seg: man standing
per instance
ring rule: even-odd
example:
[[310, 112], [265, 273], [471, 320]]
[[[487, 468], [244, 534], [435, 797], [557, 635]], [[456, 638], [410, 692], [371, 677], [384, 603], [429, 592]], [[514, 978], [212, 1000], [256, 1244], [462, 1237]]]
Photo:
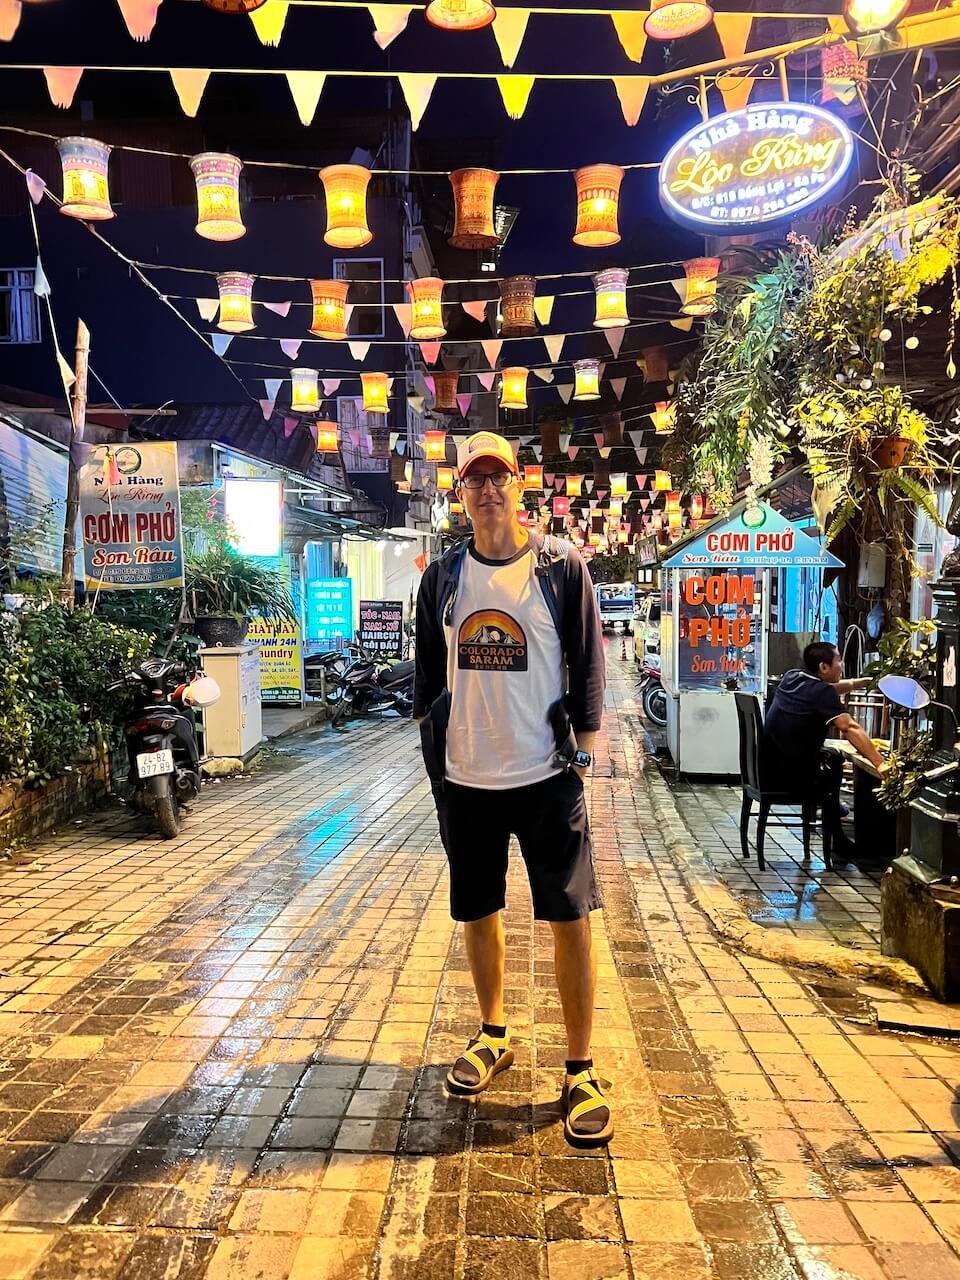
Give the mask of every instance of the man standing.
[[583, 787], [595, 735], [600, 726], [605, 682], [601, 630], [593, 589], [582, 557], [569, 543], [528, 533], [518, 520], [519, 478], [513, 450], [505, 438], [486, 431], [475, 434], [458, 447], [458, 489], [474, 533], [427, 568], [418, 597], [414, 707], [450, 870], [451, 915], [464, 925], [466, 950], [480, 1009], [481, 1027], [446, 1074], [450, 1092], [468, 1097], [479, 1093], [514, 1061], [503, 1003], [505, 951], [503, 916], [510, 835], [517, 836], [529, 879], [535, 919], [550, 921], [554, 937], [556, 975], [567, 1035], [566, 1075], [563, 1091], [565, 1136], [573, 1145], [603, 1146], [614, 1133], [610, 1108], [594, 1070], [590, 1047], [596, 976], [588, 913], [599, 906]]

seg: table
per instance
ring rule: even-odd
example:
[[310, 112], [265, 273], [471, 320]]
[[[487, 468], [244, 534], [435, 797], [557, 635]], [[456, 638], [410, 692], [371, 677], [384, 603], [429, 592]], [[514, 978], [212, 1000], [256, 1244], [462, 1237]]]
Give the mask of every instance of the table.
[[858, 854], [865, 861], [882, 864], [891, 861], [898, 853], [897, 827], [898, 815], [882, 806], [876, 798], [881, 776], [873, 764], [844, 739], [828, 739], [824, 745], [825, 749], [834, 751], [850, 760], [853, 766], [854, 838]]

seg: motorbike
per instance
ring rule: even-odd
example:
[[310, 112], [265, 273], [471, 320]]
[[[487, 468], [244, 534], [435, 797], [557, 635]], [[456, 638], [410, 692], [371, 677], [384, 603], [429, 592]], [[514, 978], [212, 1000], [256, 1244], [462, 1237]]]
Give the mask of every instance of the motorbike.
[[342, 674], [343, 689], [331, 712], [331, 723], [335, 728], [343, 725], [353, 716], [372, 714], [394, 709], [402, 718], [412, 715], [415, 665], [414, 661], [387, 662], [357, 645], [352, 645], [348, 648], [355, 655]]
[[660, 656], [653, 654], [646, 654], [642, 660], [641, 671], [641, 682], [638, 690], [644, 714], [650, 721], [659, 727], [665, 727], [667, 722], [667, 696], [662, 686]]
[[162, 659], [148, 659], [111, 688], [133, 690], [134, 706], [124, 728], [129, 764], [128, 780], [132, 790], [131, 799], [136, 808], [152, 816], [163, 836], [169, 839], [179, 834], [183, 807], [197, 796], [201, 786], [199, 755], [194, 708], [212, 706], [220, 697], [219, 687], [213, 679], [198, 672], [189, 679], [185, 664]]

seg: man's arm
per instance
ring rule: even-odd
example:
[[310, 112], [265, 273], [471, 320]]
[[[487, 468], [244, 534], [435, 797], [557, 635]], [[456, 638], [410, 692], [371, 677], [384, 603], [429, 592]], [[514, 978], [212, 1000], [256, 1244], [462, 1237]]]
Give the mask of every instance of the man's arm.
[[446, 679], [445, 662], [445, 644], [436, 614], [437, 579], [439, 574], [439, 562], [435, 561], [427, 569], [422, 578], [416, 604], [416, 626], [415, 671], [413, 716], [419, 722], [428, 712], [432, 703], [442, 691]]
[[841, 735], [862, 755], [872, 764], [879, 769], [884, 766], [885, 762], [870, 738], [859, 724], [846, 712], [835, 718], [833, 723]]
[[840, 680], [834, 687], [841, 696], [845, 695], [852, 692], [863, 690], [869, 687], [874, 683], [872, 677], [860, 677], [847, 680]]
[[585, 563], [577, 550], [571, 547], [566, 558], [564, 579], [566, 590], [563, 616], [564, 628], [563, 649], [568, 671], [567, 709], [578, 744], [586, 750], [591, 748], [583, 746], [586, 735], [594, 735], [601, 725], [605, 684], [605, 670], [601, 627], [595, 594]]

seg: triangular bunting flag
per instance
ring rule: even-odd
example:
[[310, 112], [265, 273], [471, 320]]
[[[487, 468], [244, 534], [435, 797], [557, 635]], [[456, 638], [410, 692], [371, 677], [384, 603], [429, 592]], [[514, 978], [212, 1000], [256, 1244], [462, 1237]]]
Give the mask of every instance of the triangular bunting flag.
[[691, 329], [693, 324], [693, 317], [683, 317], [685, 318], [674, 319], [670, 321], [671, 326], [688, 333]]
[[551, 490], [557, 485], [562, 486], [563, 477], [557, 477], [555, 473], [544, 473], [544, 480], [546, 488]]
[[557, 385], [557, 389], [564, 403], [568, 404], [574, 389], [573, 384]]
[[[422, 415], [425, 407], [425, 397], [418, 395], [408, 395], [406, 400], [415, 413]], [[399, 443], [405, 447], [406, 442], [402, 441]]]
[[26, 185], [31, 199], [34, 205], [38, 205], [42, 199], [46, 188], [46, 184], [44, 180], [31, 169], [27, 169], [25, 175]]
[[273, 413], [274, 407], [274, 401], [268, 398], [259, 400], [259, 402], [264, 420], [269, 421]]
[[302, 124], [307, 127], [312, 123], [327, 74], [319, 71], [287, 71], [285, 74], [292, 97]]
[[602, 449], [604, 438], [604, 434], [601, 430], [600, 432], [594, 432], [594, 437], [597, 447]]
[[579, 451], [579, 446], [568, 446], [565, 451], [570, 461], [574, 461], [576, 458]]
[[752, 74], [748, 68], [747, 73], [736, 76], [731, 75], [723, 76], [717, 76], [715, 83], [723, 98], [726, 111], [738, 110], [746, 106], [750, 97], [754, 82]]
[[170, 70], [170, 76], [184, 114], [192, 118], [196, 116], [210, 73], [209, 70], [179, 68]]
[[559, 362], [566, 335], [562, 334], [557, 334], [553, 335], [544, 335], [543, 340], [547, 353], [552, 364]]
[[[594, 480], [592, 476], [585, 479], [584, 484], [587, 493], [592, 493], [594, 486]], [[591, 516], [593, 513], [593, 508], [591, 503]]]
[[639, 503], [642, 510], [645, 511], [649, 508], [651, 500], [649, 497], [643, 496], [639, 498]]
[[532, 444], [536, 437], [532, 434], [521, 434], [519, 437], [520, 445], [527, 446]]
[[288, 339], [281, 339], [279, 344], [284, 355], [288, 357], [291, 361], [295, 361], [298, 357], [302, 340]]
[[268, 399], [269, 397], [275, 402], [284, 379], [274, 378], [264, 379], [264, 385]]
[[412, 304], [408, 302], [393, 303], [392, 305], [395, 315], [405, 337], [408, 337], [412, 321]]
[[[738, 59], [744, 54], [749, 37], [754, 15], [748, 12], [729, 12], [727, 13], [714, 13], [714, 26], [721, 43], [725, 59], [732, 61]], [[846, 30], [846, 25], [841, 18], [842, 25]]]
[[485, 299], [481, 300], [463, 301], [461, 304], [464, 311], [474, 319], [482, 323], [486, 317], [486, 309], [490, 300]]
[[360, 442], [360, 430], [357, 428], [349, 428], [347, 433], [349, 441], [354, 449], [359, 448]]
[[348, 346], [352, 356], [358, 363], [362, 363], [365, 359], [369, 351], [371, 345], [369, 341], [348, 341]]
[[641, 490], [645, 488], [647, 481], [649, 477], [643, 473], [636, 473], [635, 478], [637, 488]]
[[411, 118], [411, 126], [413, 130], [417, 129], [428, 106], [437, 78], [436, 74], [426, 73], [414, 73], [400, 72], [398, 77]]
[[57, 107], [67, 109], [72, 105], [77, 86], [83, 73], [83, 67], [69, 67], [58, 66], [43, 68], [43, 72], [52, 104]]
[[66, 391], [75, 383], [76, 379], [74, 371], [67, 362], [59, 350], [55, 353], [62, 382]]
[[475, 375], [485, 390], [489, 392], [492, 388], [496, 374], [494, 370], [490, 372], [475, 372]]
[[535, 79], [533, 75], [499, 75], [497, 81], [505, 108], [509, 117], [514, 120], [519, 120], [524, 114]]
[[490, 368], [495, 368], [503, 345], [502, 339], [490, 339], [486, 340], [482, 340], [480, 344], [488, 361]]
[[622, 378], [610, 379], [610, 384], [618, 401], [622, 400], [622, 396], [625, 388], [626, 378]]
[[619, 41], [628, 58], [637, 63], [641, 62], [647, 39], [643, 24], [647, 16], [646, 12], [614, 11], [610, 13]]
[[550, 321], [555, 300], [555, 296], [551, 295], [535, 296], [533, 304], [536, 317], [540, 324], [547, 325]]
[[542, 446], [535, 444], [531, 446], [532, 450], [538, 462], [542, 461]]
[[626, 434], [635, 448], [639, 450], [640, 445], [644, 434], [642, 430], [627, 430]]
[[457, 393], [456, 398], [461, 417], [466, 418], [470, 410], [472, 399], [472, 393]]
[[299, 424], [298, 419], [290, 417], [284, 417], [283, 421], [284, 437], [289, 438], [297, 428]]
[[264, 302], [260, 304], [274, 313], [284, 318], [288, 316], [291, 306], [291, 301], [283, 302]]
[[571, 436], [570, 433], [561, 433], [559, 436], [559, 448], [561, 452], [567, 452]]
[[493, 22], [493, 30], [504, 66], [512, 68], [518, 54], [527, 27], [530, 11], [516, 8], [499, 8]]
[[648, 91], [650, 83], [649, 76], [628, 76], [626, 77], [614, 77], [613, 81], [621, 107], [624, 118], [628, 126], [635, 126], [639, 121]]
[[399, 438], [399, 432], [389, 432], [389, 449], [392, 453], [396, 448]]
[[49, 297], [51, 293], [51, 288], [48, 280], [45, 274], [39, 255], [38, 254], [36, 261], [33, 291], [38, 297]]
[[19, 25], [22, 14], [21, 0], [0, 0], [0, 40], [7, 41], [12, 39]]
[[413, 6], [407, 6], [391, 4], [369, 4], [368, 9], [375, 28], [374, 39], [381, 50], [385, 50], [400, 33], [406, 28]]
[[429, 374], [425, 374], [423, 379], [430, 395], [434, 397], [436, 393], [435, 380], [433, 376]]
[[625, 331], [625, 327], [618, 327], [616, 328], [608, 328], [604, 330], [609, 345], [614, 356], [618, 356], [621, 348]]
[[289, 7], [289, 0], [267, 0], [267, 2], [249, 13], [250, 17], [261, 43], [266, 46], [273, 47], [279, 45], [286, 20]]
[[341, 382], [341, 378], [323, 378], [321, 382], [325, 396], [332, 396], [340, 386]]
[[157, 17], [157, 11], [162, 0], [116, 0], [120, 9], [129, 34], [136, 41], [146, 41], [152, 33]]
[[436, 341], [432, 342], [420, 342], [419, 345], [424, 362], [429, 365], [435, 364], [439, 358], [441, 343]]
[[225, 355], [226, 351], [230, 344], [234, 335], [227, 333], [214, 333], [210, 335], [213, 348], [217, 355], [221, 357]]
[[647, 447], [637, 448], [636, 453], [639, 462], [642, 466], [646, 463], [647, 455], [649, 451]]
[[687, 287], [688, 282], [686, 276], [672, 278], [671, 283], [677, 293], [681, 303], [686, 303]]
[[206, 321], [211, 321], [216, 316], [219, 306], [219, 299], [197, 298], [196, 300], [199, 314]]

